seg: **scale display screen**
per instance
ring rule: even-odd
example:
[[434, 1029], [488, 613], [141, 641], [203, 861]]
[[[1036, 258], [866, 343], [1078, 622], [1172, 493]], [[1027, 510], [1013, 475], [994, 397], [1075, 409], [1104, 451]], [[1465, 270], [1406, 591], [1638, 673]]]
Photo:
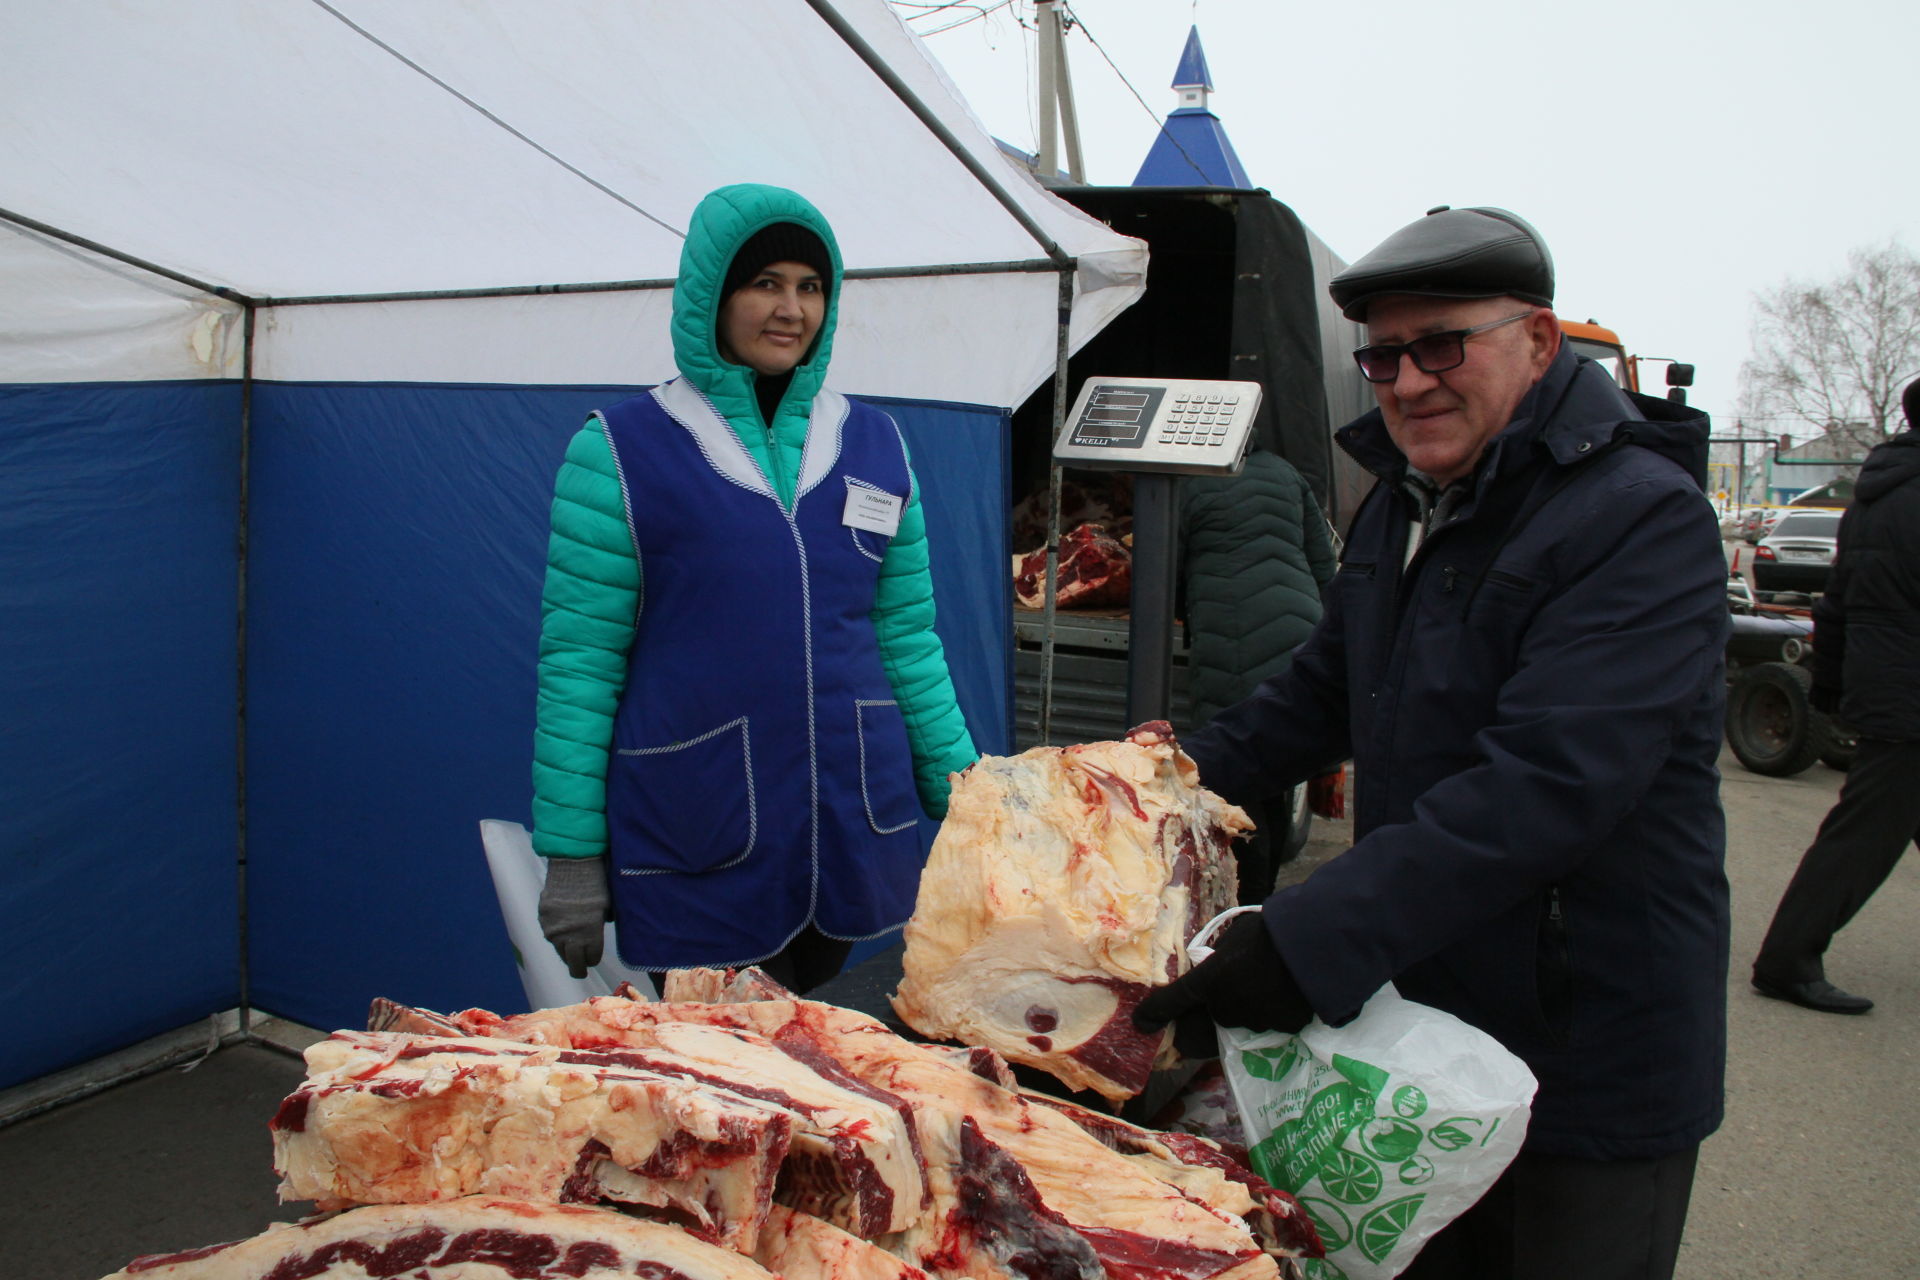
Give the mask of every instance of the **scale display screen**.
[[1194, 474], [1231, 474], [1239, 471], [1262, 395], [1258, 383], [1179, 379], [1096, 377], [1087, 380], [1055, 446], [1054, 457], [1063, 466]]
[[1146, 441], [1152, 420], [1165, 393], [1162, 388], [1137, 388], [1099, 385], [1092, 391], [1082, 412], [1076, 416], [1073, 441], [1081, 445], [1138, 448]]

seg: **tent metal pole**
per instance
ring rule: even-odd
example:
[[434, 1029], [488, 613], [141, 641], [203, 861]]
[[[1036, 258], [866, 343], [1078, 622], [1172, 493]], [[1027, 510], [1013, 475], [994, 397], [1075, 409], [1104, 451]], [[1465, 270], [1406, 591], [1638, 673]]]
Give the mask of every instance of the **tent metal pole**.
[[253, 397], [257, 307], [249, 304], [244, 309], [236, 534], [236, 652], [235, 667], [236, 739], [235, 772], [236, 904], [238, 931], [238, 999], [239, 1035], [251, 1039], [248, 883], [248, 794], [247, 771], [248, 723], [248, 578], [249, 559], [251, 414]]
[[838, 12], [828, 0], [807, 0], [810, 6], [842, 40], [920, 121], [989, 192], [1055, 263], [1063, 269], [1070, 269], [1074, 261], [1012, 196], [993, 173], [986, 168], [946, 125], [893, 70], [886, 62]]
[[[1050, 466], [1047, 540], [1042, 631], [1040, 686], [1036, 745], [1050, 745], [1060, 527], [1063, 468], [1056, 462]], [[1056, 366], [1053, 390], [1052, 441], [1059, 441], [1065, 420], [1068, 387], [1069, 335], [1073, 296], [1074, 271], [1069, 267], [1062, 267], [1059, 274], [1058, 316], [1056, 330]]]
[[0, 208], [0, 221], [9, 222], [50, 238], [126, 264], [220, 298], [251, 307], [257, 300], [230, 288], [209, 283], [8, 210]]
[[[632, 280], [369, 293], [256, 298], [257, 305], [273, 307], [452, 300], [610, 292], [662, 290], [674, 287], [674, 278]], [[878, 280], [990, 274], [1011, 274], [1055, 272], [1061, 265], [1049, 258], [970, 263], [846, 269], [843, 274], [847, 280]]]

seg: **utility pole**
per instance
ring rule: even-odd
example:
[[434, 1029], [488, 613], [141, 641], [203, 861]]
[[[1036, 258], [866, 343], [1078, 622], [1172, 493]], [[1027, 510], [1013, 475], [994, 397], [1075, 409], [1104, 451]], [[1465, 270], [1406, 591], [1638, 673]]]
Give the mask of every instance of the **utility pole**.
[[1084, 183], [1084, 170], [1078, 126], [1064, 41], [1065, 19], [1060, 10], [1060, 0], [1036, 0], [1036, 16], [1038, 32], [1038, 71], [1039, 145], [1036, 167], [1041, 178], [1050, 177], [1058, 171], [1059, 161], [1056, 145], [1056, 124], [1064, 138], [1068, 178], [1075, 184]]

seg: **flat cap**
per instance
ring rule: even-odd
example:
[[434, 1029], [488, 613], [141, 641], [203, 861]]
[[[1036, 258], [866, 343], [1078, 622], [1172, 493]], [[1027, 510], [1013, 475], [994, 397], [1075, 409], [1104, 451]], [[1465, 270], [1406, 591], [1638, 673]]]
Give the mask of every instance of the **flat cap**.
[[1920, 379], [1916, 379], [1908, 384], [1903, 393], [1903, 412], [1909, 427], [1920, 429]]
[[1330, 295], [1348, 319], [1363, 322], [1370, 302], [1384, 295], [1405, 294], [1462, 299], [1510, 296], [1542, 306], [1553, 305], [1554, 271], [1551, 255], [1543, 239], [1531, 225], [1510, 211], [1489, 207], [1458, 209], [1441, 206], [1402, 228], [1329, 282]]

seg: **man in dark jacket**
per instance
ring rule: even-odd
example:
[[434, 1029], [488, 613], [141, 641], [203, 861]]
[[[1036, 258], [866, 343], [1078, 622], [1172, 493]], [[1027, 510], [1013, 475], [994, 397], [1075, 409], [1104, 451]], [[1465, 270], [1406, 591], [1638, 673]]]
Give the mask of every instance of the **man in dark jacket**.
[[1232, 799], [1265, 794], [1353, 759], [1355, 846], [1226, 931], [1213, 956], [1141, 1004], [1138, 1022], [1175, 1025], [1181, 1043], [1203, 1042], [1212, 1023], [1292, 1031], [1313, 1017], [1345, 1023], [1385, 984], [1487, 1031], [1526, 1061], [1540, 1083], [1523, 1152], [1482, 1201], [1427, 1244], [1408, 1277], [1667, 1277], [1678, 1251], [1699, 1143], [1721, 1122], [1729, 916], [1717, 767], [1723, 707], [1727, 569], [1713, 512], [1702, 492], [1708, 430], [1700, 412], [1628, 393], [1564, 343], [1552, 311], [1552, 260], [1535, 230], [1503, 209], [1439, 210], [1401, 230], [1332, 281], [1334, 301], [1367, 327], [1371, 344], [1355, 353], [1380, 406], [1339, 432], [1339, 442], [1380, 480], [1354, 518], [1322, 622], [1285, 672], [1185, 742], [1206, 784]]
[[[1308, 481], [1291, 463], [1265, 448], [1255, 447], [1236, 476], [1191, 476], [1181, 481], [1179, 546], [1192, 723], [1178, 726], [1185, 733], [1250, 695], [1261, 682], [1285, 670], [1293, 650], [1305, 640], [1322, 615], [1321, 593], [1334, 574], [1336, 558], [1331, 531]], [[1259, 903], [1272, 891], [1276, 868], [1296, 854], [1301, 838], [1293, 829], [1291, 793], [1273, 804], [1249, 796], [1242, 802], [1257, 826], [1251, 836], [1234, 844], [1241, 903]]]
[[1920, 560], [1920, 390], [1920, 380], [1906, 387], [1902, 402], [1909, 429], [1871, 450], [1859, 476], [1854, 503], [1842, 518], [1829, 588], [1814, 604], [1813, 701], [1818, 709], [1837, 713], [1858, 735], [1858, 749], [1838, 799], [1804, 856], [1779, 905], [1753, 966], [1752, 984], [1762, 994], [1830, 1013], [1863, 1014], [1873, 1001], [1841, 990], [1825, 979], [1823, 958], [1834, 937], [1885, 881], [1920, 828]]

